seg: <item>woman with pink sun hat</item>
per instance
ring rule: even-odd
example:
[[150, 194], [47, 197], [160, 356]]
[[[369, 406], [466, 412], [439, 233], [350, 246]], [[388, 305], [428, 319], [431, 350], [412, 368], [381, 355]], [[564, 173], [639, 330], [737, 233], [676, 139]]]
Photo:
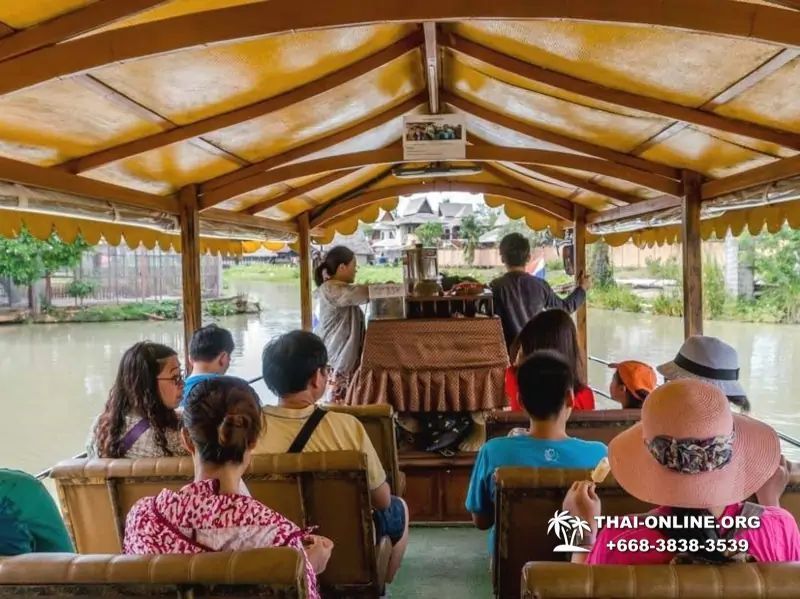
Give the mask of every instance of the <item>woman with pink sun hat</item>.
[[[676, 563], [727, 563], [735, 561], [779, 562], [800, 561], [800, 532], [793, 516], [779, 506], [779, 499], [788, 481], [789, 469], [781, 454], [779, 437], [769, 425], [746, 416], [732, 413], [729, 401], [718, 387], [697, 379], [680, 379], [656, 388], [643, 404], [640, 422], [617, 436], [609, 445], [609, 461], [611, 472], [621, 487], [635, 498], [658, 507], [647, 515], [710, 518], [720, 527], [740, 516], [760, 522], [760, 527], [698, 528], [653, 528], [644, 525], [644, 515], [640, 515], [632, 528], [602, 528], [598, 535], [596, 517], [601, 516], [601, 504], [592, 481], [580, 481], [573, 484], [564, 501], [563, 508], [591, 525], [592, 531], [583, 547], [591, 552], [574, 554], [573, 561], [595, 564], [645, 565]], [[650, 551], [624, 550], [633, 542], [638, 548], [645, 541]], [[758, 496], [758, 505], [747, 501], [754, 495]]]

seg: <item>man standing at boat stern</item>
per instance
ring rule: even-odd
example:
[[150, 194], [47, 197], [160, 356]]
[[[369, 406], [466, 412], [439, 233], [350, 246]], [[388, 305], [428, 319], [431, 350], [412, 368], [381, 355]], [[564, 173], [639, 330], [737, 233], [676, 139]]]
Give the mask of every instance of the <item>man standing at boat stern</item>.
[[526, 266], [531, 258], [531, 248], [529, 240], [519, 233], [510, 233], [502, 239], [499, 248], [501, 258], [507, 270], [505, 274], [490, 283], [494, 299], [495, 310], [501, 321], [507, 348], [511, 346], [516, 337], [528, 321], [541, 311], [548, 309], [561, 309], [573, 314], [585, 301], [587, 292], [591, 286], [590, 278], [581, 273], [578, 286], [567, 298], [561, 299], [546, 281], [526, 273]]

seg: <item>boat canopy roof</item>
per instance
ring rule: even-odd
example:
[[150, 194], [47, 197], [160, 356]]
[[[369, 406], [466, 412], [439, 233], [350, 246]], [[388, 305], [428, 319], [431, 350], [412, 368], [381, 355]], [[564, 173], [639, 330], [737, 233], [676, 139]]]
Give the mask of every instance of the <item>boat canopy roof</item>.
[[[562, 237], [577, 212], [585, 212], [590, 242], [601, 235], [612, 245], [674, 242], [680, 239], [680, 207], [687, 170], [703, 175], [703, 237], [800, 225], [800, 10], [800, 0], [745, 2], [728, 0], [382, 0], [6, 0], [0, 6], [0, 179], [0, 232], [11, 235], [24, 224], [40, 238], [55, 230], [67, 240], [81, 233], [87, 240], [181, 249], [177, 233], [182, 189], [197, 186], [203, 251], [236, 253], [279, 248], [297, 237], [299, 215], [308, 211], [313, 238], [324, 244], [393, 208], [400, 196], [430, 191], [459, 191], [483, 194], [490, 207], [504, 205], [508, 215]], [[462, 114], [467, 138], [463, 157], [442, 161], [443, 172], [424, 174], [431, 160], [409, 160], [403, 149], [404, 115]], [[392, 172], [400, 165], [422, 169], [421, 178], [395, 177]]]

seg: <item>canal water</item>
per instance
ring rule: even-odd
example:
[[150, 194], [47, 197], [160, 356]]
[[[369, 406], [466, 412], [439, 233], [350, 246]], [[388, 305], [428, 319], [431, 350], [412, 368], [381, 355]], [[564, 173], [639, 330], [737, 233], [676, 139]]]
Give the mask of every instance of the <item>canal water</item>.
[[[122, 352], [133, 343], [147, 339], [170, 345], [180, 351], [183, 346], [182, 325], [178, 322], [126, 322], [89, 324], [10, 326], [0, 327], [0, 453], [3, 457], [0, 466], [36, 472], [84, 450], [91, 423], [104, 404]], [[707, 322], [705, 333], [723, 338], [738, 349], [741, 361], [741, 380], [749, 392], [755, 416], [769, 422], [780, 431], [800, 438], [800, 326]], [[591, 354], [607, 360], [638, 359], [654, 365], [672, 358], [681, 344], [683, 331], [681, 319], [589, 309], [589, 345]], [[273, 336], [300, 326], [298, 286], [250, 283], [242, 290], [261, 303], [261, 315], [223, 318], [218, 322], [232, 331], [237, 345], [230, 373], [245, 378], [259, 377], [261, 349]], [[610, 379], [610, 370], [598, 364], [590, 363], [590, 382], [594, 387], [606, 390]], [[255, 386], [265, 404], [273, 402], [274, 397], [260, 381]], [[787, 448], [787, 456], [800, 459], [800, 451]], [[613, 407], [611, 403], [599, 397], [598, 408]]]

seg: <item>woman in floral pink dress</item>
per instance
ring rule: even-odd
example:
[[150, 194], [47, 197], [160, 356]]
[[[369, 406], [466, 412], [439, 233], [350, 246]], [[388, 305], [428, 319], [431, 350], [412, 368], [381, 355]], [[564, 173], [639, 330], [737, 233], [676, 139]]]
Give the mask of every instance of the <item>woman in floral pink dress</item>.
[[127, 517], [123, 552], [132, 554], [196, 553], [274, 547], [291, 547], [303, 552], [306, 560], [309, 598], [319, 599], [316, 576], [323, 571], [330, 556], [333, 544], [329, 539], [311, 534], [256, 500], [240, 493], [242, 476], [251, 460], [251, 451], [261, 431], [261, 410], [256, 394], [244, 381], [230, 377], [219, 377], [198, 383], [191, 392], [184, 413], [183, 443], [194, 458], [195, 481], [176, 492], [166, 489], [154, 497], [143, 498], [134, 505]]

